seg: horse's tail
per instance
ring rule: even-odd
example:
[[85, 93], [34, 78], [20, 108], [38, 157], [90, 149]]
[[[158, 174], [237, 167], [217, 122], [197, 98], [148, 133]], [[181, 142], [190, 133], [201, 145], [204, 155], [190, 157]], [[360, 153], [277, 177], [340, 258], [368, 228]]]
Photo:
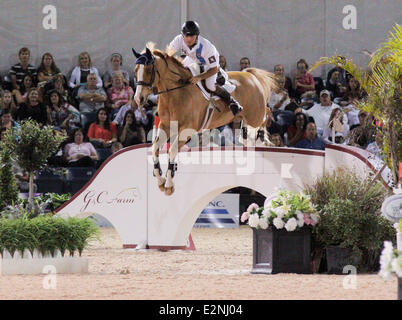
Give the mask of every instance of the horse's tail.
[[254, 75], [259, 81], [263, 87], [263, 91], [264, 99], [265, 103], [267, 103], [272, 91], [276, 89], [278, 85], [274, 74], [270, 72], [261, 69], [255, 68], [248, 68], [243, 71], [246, 71]]

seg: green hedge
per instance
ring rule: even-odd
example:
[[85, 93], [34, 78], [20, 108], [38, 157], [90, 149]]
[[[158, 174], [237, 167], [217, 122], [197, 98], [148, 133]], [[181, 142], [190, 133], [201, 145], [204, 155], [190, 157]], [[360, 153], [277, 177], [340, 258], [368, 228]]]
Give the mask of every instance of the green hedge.
[[49, 253], [53, 256], [56, 250], [59, 249], [63, 257], [67, 249], [72, 257], [77, 250], [80, 256], [83, 250], [91, 239], [97, 238], [99, 234], [99, 230], [91, 219], [71, 218], [66, 219], [49, 215], [35, 217], [31, 219], [26, 218], [12, 219], [0, 218], [0, 251], [2, 255], [4, 250], [8, 250], [12, 256], [16, 250], [23, 252], [26, 248], [33, 254], [34, 249], [38, 249], [42, 254]]

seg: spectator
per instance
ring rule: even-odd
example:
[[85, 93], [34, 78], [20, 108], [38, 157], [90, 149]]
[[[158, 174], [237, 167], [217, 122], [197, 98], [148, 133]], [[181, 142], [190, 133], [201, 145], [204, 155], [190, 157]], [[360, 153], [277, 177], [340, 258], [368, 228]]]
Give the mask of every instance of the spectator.
[[295, 96], [299, 99], [301, 98], [302, 94], [303, 94], [309, 91], [314, 91], [315, 89], [315, 84], [313, 76], [309, 73], [307, 72], [308, 68], [308, 64], [307, 63], [304, 59], [300, 59], [297, 63], [297, 70], [296, 75], [294, 80]]
[[355, 78], [351, 77], [348, 82], [348, 87], [347, 85], [346, 91], [340, 103], [341, 106], [345, 106], [353, 104], [355, 104], [356, 100], [360, 101], [360, 100], [364, 99], [367, 95], [365, 91], [364, 90], [360, 88], [360, 84]]
[[85, 85], [79, 88], [77, 96], [80, 102], [79, 105], [79, 110], [81, 113], [82, 126], [85, 128], [86, 125], [90, 116], [89, 114], [93, 114], [100, 109], [104, 107], [104, 103], [107, 99], [106, 94], [103, 88], [97, 88], [96, 84], [97, 82], [97, 75], [92, 73], [88, 75], [88, 83]]
[[29, 64], [30, 56], [30, 52], [28, 48], [25, 47], [20, 49], [18, 54], [20, 62], [12, 66], [9, 72], [11, 81], [12, 83], [13, 89], [19, 89], [22, 84], [25, 75], [29, 74], [33, 77], [33, 82], [36, 82], [37, 71], [35, 67]]
[[15, 117], [18, 111], [18, 109], [15, 103], [11, 92], [7, 90], [6, 89], [3, 93], [2, 97], [0, 99], [0, 115], [5, 111], [3, 110], [9, 109], [9, 110], [12, 114]]
[[281, 136], [283, 140], [284, 138], [284, 133], [286, 132], [287, 128], [286, 128], [275, 121], [272, 111], [268, 108], [266, 108], [267, 112], [266, 113], [267, 121], [266, 128], [267, 132], [271, 135], [275, 133], [279, 133]]
[[72, 95], [71, 90], [72, 89], [68, 87], [67, 82], [65, 76], [61, 74], [56, 74], [58, 75], [55, 75], [53, 80], [49, 85], [45, 86], [45, 95], [49, 95], [49, 93], [53, 90], [55, 90], [61, 95], [62, 99], [75, 107], [76, 106], [80, 104], [76, 102], [76, 101]]
[[95, 86], [102, 89], [103, 84], [102, 80], [96, 67], [93, 67], [90, 56], [88, 52], [81, 52], [78, 58], [78, 66], [75, 67], [72, 72], [69, 83], [69, 86], [76, 89], [87, 84], [89, 74], [96, 74], [96, 82]]
[[338, 70], [335, 70], [331, 75], [329, 79], [326, 84], [326, 89], [330, 91], [331, 95], [331, 97], [334, 101], [334, 99], [343, 97], [346, 91], [346, 89], [341, 83]]
[[72, 133], [70, 137], [70, 143], [66, 144], [64, 151], [64, 155], [69, 167], [95, 167], [95, 161], [99, 159], [97, 153], [93, 145], [88, 141], [88, 137], [84, 135], [83, 128], [76, 128]]
[[365, 112], [360, 112], [358, 118], [359, 120], [359, 124], [354, 126], [350, 128], [350, 131], [347, 137], [346, 141], [348, 145], [364, 148], [369, 144], [375, 140], [376, 130], [375, 126], [373, 124], [373, 116]]
[[15, 121], [13, 119], [10, 109], [4, 109], [2, 114], [1, 117], [0, 127], [2, 128], [9, 129], [16, 129], [20, 127], [20, 125]]
[[317, 131], [316, 126], [313, 122], [309, 122], [307, 125], [306, 130], [306, 138], [301, 140], [295, 144], [296, 149], [297, 148], [310, 149], [323, 150], [325, 149], [325, 145], [324, 141], [317, 137]]
[[80, 123], [80, 114], [78, 110], [66, 102], [58, 91], [54, 90], [50, 92], [49, 99], [47, 107], [48, 121], [49, 124], [53, 125], [55, 130], [66, 130], [67, 134], [78, 127]]
[[121, 142], [117, 141], [115, 142], [111, 145], [111, 149], [112, 153], [115, 153], [120, 150], [123, 149], [123, 146]]
[[383, 145], [383, 136], [384, 134], [380, 128], [377, 128], [377, 130], [375, 136], [375, 140], [367, 145], [366, 150], [373, 154], [377, 157], [383, 160], [384, 160], [384, 155], [380, 147]]
[[38, 122], [38, 124], [42, 126], [47, 124], [47, 114], [46, 109], [43, 104], [39, 100], [39, 93], [37, 88], [32, 88], [28, 91], [26, 103], [21, 103], [18, 113], [18, 120], [22, 120], [30, 118]]
[[91, 142], [95, 147], [102, 148], [106, 148], [110, 147], [113, 142], [117, 141], [117, 133], [118, 135], [117, 129], [115, 123], [109, 121], [108, 114], [106, 108], [100, 108], [97, 112], [96, 118], [95, 122], [90, 125], [88, 132], [88, 136]]
[[250, 67], [251, 66], [250, 59], [248, 57], [244, 57], [240, 59], [240, 71], [242, 71], [242, 70]]
[[292, 125], [288, 127], [287, 134], [288, 145], [292, 147], [298, 142], [306, 138], [306, 129], [308, 121], [307, 117], [304, 113], [300, 112], [299, 112], [295, 114], [295, 118], [294, 121]]
[[123, 78], [122, 80], [124, 84], [124, 86], [129, 86], [130, 76], [129, 78], [129, 73], [125, 70], [121, 68], [123, 61], [122, 55], [118, 53], [113, 53], [110, 60], [111, 64], [111, 69], [107, 70], [105, 73], [103, 77], [104, 86], [107, 90], [112, 84], [112, 77], [114, 73], [119, 72], [122, 74]]
[[60, 72], [59, 68], [55, 64], [53, 56], [49, 53], [48, 52], [44, 54], [43, 54], [42, 58], [41, 63], [38, 69], [38, 82], [51, 81], [54, 77], [55, 75], [60, 73]]
[[13, 89], [12, 93], [15, 97], [16, 101], [18, 105], [26, 102], [26, 100], [27, 94], [30, 89], [35, 87], [34, 84], [33, 76], [29, 74], [26, 74], [23, 79], [23, 81], [19, 89]]
[[124, 117], [123, 125], [119, 129], [119, 134], [118, 134], [120, 142], [122, 143], [124, 147], [137, 144], [146, 143], [145, 131], [141, 124], [136, 121], [134, 113], [132, 110], [128, 110]]
[[285, 88], [284, 89], [285, 83], [285, 77], [283, 76], [276, 76], [276, 78], [278, 86], [272, 91], [270, 96], [268, 102], [269, 107], [274, 111], [281, 110], [285, 110], [285, 108], [290, 102], [289, 95]]
[[[338, 78], [336, 82], [340, 82], [342, 86], [345, 90], [349, 79], [351, 76], [348, 72], [341, 67], [340, 66], [336, 66], [330, 70], [329, 71], [327, 75], [327, 81], [325, 82], [329, 83], [331, 78], [332, 78], [332, 73], [337, 72], [338, 72], [337, 76]], [[345, 60], [345, 58], [340, 56], [343, 59], [341, 60]]]
[[129, 102], [132, 98], [134, 94], [133, 89], [129, 85], [125, 85], [123, 81], [123, 75], [119, 72], [115, 72], [112, 77], [112, 87], [108, 89], [107, 94], [109, 101], [111, 105], [112, 113], [112, 120], [118, 112], [121, 107]]
[[287, 91], [289, 95], [289, 97], [294, 97], [293, 87], [292, 85], [292, 81], [289, 77], [285, 76], [284, 72], [284, 68], [282, 64], [279, 64], [274, 66], [274, 74], [278, 77], [285, 77], [285, 82], [284, 87]]
[[[317, 128], [318, 135], [321, 137], [323, 133], [325, 127], [327, 127], [333, 109], [340, 107], [331, 101], [330, 94], [328, 90], [323, 90], [320, 94], [320, 103], [313, 106], [313, 107], [306, 111], [307, 115], [313, 118]], [[343, 123], [348, 123], [346, 115]]]
[[279, 133], [275, 133], [271, 135], [271, 139], [270, 139], [272, 143], [273, 143], [275, 147], [285, 147], [284, 142], [283, 144], [283, 140], [280, 134]]
[[346, 137], [349, 132], [349, 128], [348, 124], [344, 123], [344, 114], [340, 108], [334, 108], [331, 113], [328, 124], [324, 129], [323, 136], [324, 141], [328, 143], [330, 142], [340, 144], [344, 143]]
[[220, 68], [221, 68], [225, 71], [227, 71], [227, 64], [226, 57], [224, 55], [220, 55], [219, 58], [219, 62]]

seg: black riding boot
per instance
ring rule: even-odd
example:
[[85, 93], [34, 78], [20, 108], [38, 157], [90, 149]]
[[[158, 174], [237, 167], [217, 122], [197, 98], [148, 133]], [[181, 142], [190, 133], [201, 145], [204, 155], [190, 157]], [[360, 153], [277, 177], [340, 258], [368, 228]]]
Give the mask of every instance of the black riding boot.
[[235, 116], [243, 110], [243, 108], [236, 99], [235, 99], [231, 96], [229, 92], [225, 91], [227, 90], [222, 87], [218, 86], [216, 86], [216, 89], [214, 93], [221, 98], [227, 104], [228, 104], [232, 112]]

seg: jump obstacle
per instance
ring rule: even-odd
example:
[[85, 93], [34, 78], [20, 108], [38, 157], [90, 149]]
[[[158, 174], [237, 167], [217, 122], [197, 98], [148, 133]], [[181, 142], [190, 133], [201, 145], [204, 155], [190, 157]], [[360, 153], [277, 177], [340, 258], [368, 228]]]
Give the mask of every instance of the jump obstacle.
[[[175, 193], [169, 197], [160, 191], [152, 174], [153, 168], [151, 144], [143, 144], [122, 149], [108, 158], [93, 176], [90, 181], [67, 202], [57, 210], [57, 215], [65, 217], [71, 216], [89, 216], [95, 214], [101, 215], [113, 225], [120, 237], [124, 248], [143, 248], [168, 250], [190, 248], [191, 230], [202, 210], [217, 196], [227, 190], [240, 186], [252, 189], [269, 198], [279, 187], [301, 192], [305, 183], [310, 183], [325, 171], [331, 171], [338, 167], [354, 168], [360, 175], [375, 174], [382, 166], [381, 161], [374, 161], [369, 153], [358, 148], [336, 145], [328, 145], [324, 151], [289, 148], [265, 147], [240, 147], [192, 148], [179, 151], [177, 159], [178, 167], [175, 177]], [[163, 169], [167, 167], [167, 153], [160, 152], [160, 162]], [[386, 185], [386, 173], [382, 172], [381, 180]]]

